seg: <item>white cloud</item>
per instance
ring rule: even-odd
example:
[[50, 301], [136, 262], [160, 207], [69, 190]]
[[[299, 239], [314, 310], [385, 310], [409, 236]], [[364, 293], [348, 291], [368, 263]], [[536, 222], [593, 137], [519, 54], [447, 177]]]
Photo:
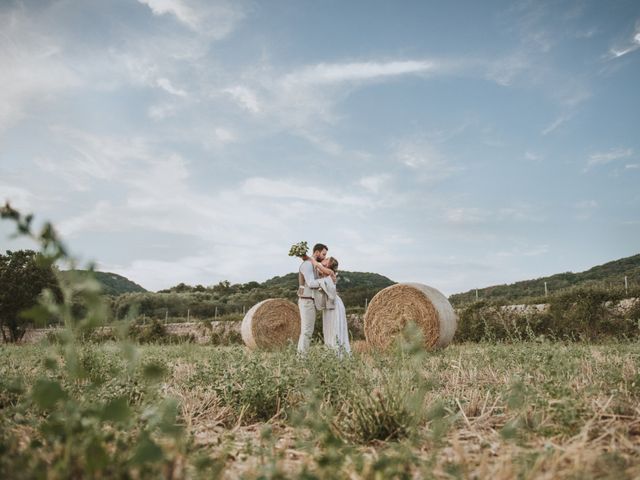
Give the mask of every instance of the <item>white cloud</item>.
[[[38, 159], [37, 163], [41, 168], [74, 184], [80, 190], [87, 190], [94, 181], [109, 181], [117, 178], [132, 179], [131, 175], [141, 163], [147, 162], [153, 159], [148, 140], [143, 137], [137, 136], [126, 138], [104, 135], [96, 135], [76, 129], [58, 126], [53, 126], [50, 130], [57, 142], [71, 150], [72, 154], [60, 159], [42, 158]], [[146, 172], [136, 172], [146, 177]]]
[[387, 185], [390, 179], [390, 176], [386, 174], [379, 174], [377, 175], [372, 175], [361, 178], [358, 182], [359, 185], [370, 192], [374, 194], [380, 193], [383, 187]]
[[66, 63], [62, 46], [57, 38], [41, 33], [34, 21], [21, 11], [13, 11], [9, 13], [0, 13], [0, 79], [0, 132], [23, 119], [31, 107], [37, 109], [38, 103], [45, 104], [55, 101], [58, 94], [72, 88], [79, 88], [84, 82], [72, 67]]
[[183, 97], [187, 96], [187, 92], [181, 89], [174, 87], [169, 79], [163, 78], [159, 78], [156, 82], [158, 86], [167, 92], [173, 95]]
[[[511, 222], [533, 221], [541, 216], [535, 208], [499, 208], [468, 201], [476, 194], [463, 181], [426, 189], [424, 184], [453, 176], [464, 158], [458, 156], [476, 142], [479, 162], [491, 154], [482, 144], [482, 131], [450, 130], [458, 115], [476, 117], [476, 125], [487, 120], [483, 113], [455, 110], [436, 120], [438, 105], [400, 117], [393, 131], [412, 131], [437, 120], [443, 131], [391, 141], [383, 135], [369, 139], [360, 127], [352, 128], [350, 116], [365, 98], [343, 101], [357, 89], [381, 82], [422, 81], [434, 75], [456, 75], [464, 97], [473, 89], [472, 83], [487, 77], [504, 86], [516, 86], [513, 96], [546, 93], [564, 115], [543, 130], [545, 134], [558, 130], [586, 95], [555, 70], [575, 67], [557, 63], [515, 45], [504, 61], [463, 59], [457, 64], [444, 60], [369, 57], [369, 61], [352, 61], [348, 49], [327, 54], [321, 63], [293, 64], [283, 56], [270, 63], [273, 45], [260, 27], [236, 43], [212, 44], [212, 40], [230, 35], [240, 24], [233, 18], [216, 30], [215, 18], [213, 2], [145, 0], [135, 15], [122, 19], [119, 7], [105, 6], [110, 12], [90, 34], [68, 22], [70, 1], [54, 2], [55, 7], [32, 16], [34, 2], [13, 2], [26, 12], [10, 42], [4, 42], [5, 24], [0, 25], [0, 66], [4, 90], [0, 94], [0, 109], [17, 107], [7, 117], [12, 126], [22, 113], [36, 119], [33, 129], [20, 130], [5, 144], [18, 153], [9, 168], [38, 178], [29, 183], [2, 177], [1, 185], [26, 185], [29, 190], [8, 190], [12, 197], [22, 198], [42, 212], [41, 196], [59, 195], [62, 201], [46, 209], [63, 220], [64, 231], [95, 255], [110, 255], [111, 265], [146, 277], [141, 283], [159, 288], [183, 280], [208, 284], [225, 277], [246, 280], [292, 270], [285, 253], [290, 243], [300, 239], [328, 241], [344, 263], [379, 272], [380, 267], [431, 279], [428, 261], [415, 262], [415, 251], [433, 248], [432, 237], [454, 237], [461, 242], [445, 247], [464, 250], [471, 229], [479, 246], [488, 235], [502, 236]], [[283, 173], [279, 152], [311, 165], [327, 164], [334, 178], [317, 181], [293, 170]], [[132, 237], [148, 239], [150, 244], [185, 238], [183, 253], [152, 251], [134, 254], [125, 247]], [[51, 123], [77, 125], [120, 134], [96, 135], [64, 127], [42, 132]], [[488, 120], [492, 135], [513, 151], [504, 129]], [[425, 232], [413, 220], [418, 217], [426, 224], [433, 219], [442, 226], [414, 240]], [[549, 44], [544, 35], [531, 35], [528, 42], [542, 52]], [[629, 176], [637, 173], [636, 157], [619, 162]], [[527, 160], [539, 161], [541, 152], [522, 149]], [[499, 239], [491, 250], [510, 251]], [[291, 134], [308, 142], [306, 150]], [[358, 142], [372, 152], [357, 152]], [[607, 157], [595, 157], [596, 164], [607, 163]], [[93, 13], [83, 7], [74, 16]], [[20, 143], [38, 139], [24, 148]], [[415, 248], [400, 247], [413, 241]], [[140, 122], [140, 112], [150, 120]]]
[[178, 20], [194, 30], [198, 30], [199, 21], [199, 17], [193, 9], [180, 0], [139, 0], [139, 2], [147, 5], [152, 11], [154, 15], [173, 14]]
[[407, 139], [396, 142], [396, 149], [395, 156], [398, 161], [408, 167], [415, 168], [422, 166], [429, 168], [434, 168], [443, 162], [440, 155], [431, 144], [423, 140], [413, 140]]
[[238, 85], [226, 88], [222, 91], [228, 94], [235, 100], [245, 109], [254, 114], [260, 113], [262, 109], [255, 92], [249, 88], [241, 85]]
[[[64, 111], [62, 108], [50, 108], [64, 94], [73, 89], [76, 96], [88, 94], [111, 94], [121, 87], [131, 85], [162, 89], [178, 99], [192, 95], [198, 98], [209, 87], [206, 83], [217, 68], [203, 65], [202, 58], [209, 52], [211, 41], [223, 36], [221, 32], [230, 32], [229, 28], [216, 29], [216, 18], [224, 25], [235, 25], [244, 14], [240, 4], [179, 2], [150, 0], [157, 12], [180, 16], [187, 22], [189, 8], [202, 20], [199, 24], [206, 32], [201, 36], [174, 29], [158, 28], [150, 24], [141, 29], [124, 28], [119, 24], [127, 22], [114, 22], [114, 35], [118, 35], [119, 41], [108, 46], [78, 40], [77, 32], [55, 28], [68, 13], [67, 2], [57, 2], [56, 7], [43, 5], [40, 9], [14, 7], [5, 9], [0, 13], [0, 85], [0, 133], [26, 116], [37, 115], [41, 108], [54, 112]], [[148, 116], [155, 120], [162, 120], [177, 113], [177, 104], [163, 103], [148, 108]]]
[[[188, 93], [198, 97], [203, 86], [196, 80], [196, 73], [201, 67], [201, 63], [209, 48], [207, 40], [171, 31], [167, 33], [151, 31], [132, 35], [126, 39], [126, 44], [118, 48], [110, 47], [105, 54], [96, 55], [91, 51], [87, 52], [87, 57], [78, 67], [96, 88], [111, 91], [131, 85], [155, 89], [160, 88], [178, 98], [185, 98]], [[174, 82], [181, 84], [181, 88], [175, 87]]]
[[589, 157], [585, 171], [591, 168], [596, 166], [609, 164], [609, 163], [632, 156], [634, 152], [632, 148], [617, 148], [604, 152], [592, 153]]
[[172, 116], [176, 113], [177, 107], [175, 104], [164, 103], [150, 106], [147, 113], [150, 118], [156, 121], [163, 120]]
[[100, 270], [113, 272], [124, 276], [140, 284], [146, 289], [157, 290], [173, 286], [182, 281], [186, 281], [193, 285], [201, 284], [210, 285], [217, 283], [213, 280], [219, 278], [221, 273], [216, 267], [214, 258], [209, 255], [203, 254], [180, 257], [173, 260], [152, 259], [150, 258], [134, 260], [126, 265], [103, 263], [99, 263]]
[[15, 208], [24, 212], [32, 211], [34, 195], [28, 190], [24, 188], [6, 184], [0, 183], [0, 206], [4, 206], [5, 202], [9, 202]]
[[459, 225], [472, 225], [486, 222], [490, 216], [490, 212], [486, 210], [475, 207], [459, 207], [455, 208], [447, 208], [444, 213], [444, 218], [447, 223]]
[[[592, 93], [588, 87], [582, 83], [573, 79], [565, 79], [563, 87], [556, 87], [554, 90], [553, 96], [558, 99], [562, 106], [569, 109], [573, 109], [592, 97]], [[568, 120], [571, 115], [566, 115]]]
[[[270, 278], [277, 274], [284, 274], [297, 268], [297, 259], [288, 258], [285, 253], [289, 246], [284, 240], [260, 239], [251, 238], [249, 227], [245, 233], [251, 242], [243, 242], [239, 238], [233, 243], [211, 243], [209, 248], [195, 251], [187, 255], [177, 254], [170, 258], [139, 258], [125, 264], [119, 263], [99, 262], [100, 269], [120, 274], [135, 281], [148, 289], [157, 290], [173, 286], [180, 282], [192, 284], [212, 285], [224, 279], [233, 282], [245, 282], [249, 280], [261, 280]], [[274, 265], [274, 258], [281, 260]]]
[[526, 204], [519, 204], [509, 207], [504, 207], [497, 209], [490, 209], [475, 207], [445, 207], [443, 217], [446, 223], [454, 225], [467, 226], [486, 224], [524, 222], [541, 222], [544, 218], [537, 208]]
[[226, 87], [220, 91], [233, 99], [239, 107], [264, 123], [269, 131], [284, 130], [304, 138], [320, 149], [334, 155], [342, 153], [342, 147], [328, 140], [323, 133], [324, 126], [337, 124], [342, 117], [336, 111], [336, 105], [354, 89], [371, 82], [380, 81], [387, 81], [407, 75], [420, 75], [433, 74], [447, 70], [443, 64], [427, 60], [411, 60], [373, 61], [365, 62], [320, 63], [299, 67], [284, 73], [266, 64], [250, 68], [240, 76], [241, 81]]
[[231, 143], [237, 141], [237, 137], [234, 132], [226, 128], [220, 127], [216, 127], [214, 130], [214, 134], [216, 139], [220, 144], [224, 144]]
[[241, 188], [242, 193], [248, 195], [274, 198], [293, 199], [311, 202], [324, 203], [336, 203], [342, 205], [361, 206], [373, 206], [372, 202], [365, 196], [346, 195], [341, 193], [325, 189], [306, 182], [301, 182], [293, 180], [275, 180], [266, 178], [254, 177], [244, 181]]
[[57, 230], [66, 238], [73, 238], [78, 234], [86, 231], [97, 232], [122, 231], [126, 231], [127, 227], [131, 227], [130, 224], [122, 219], [118, 211], [110, 202], [104, 201], [99, 201], [92, 209], [72, 217], [67, 218], [56, 225]]
[[[340, 123], [344, 117], [337, 107], [353, 90], [373, 82], [389, 81], [411, 75], [426, 78], [435, 75], [445, 75], [455, 73], [474, 77], [483, 76], [506, 86], [514, 84], [516, 78], [523, 76], [531, 88], [539, 88], [553, 79], [557, 83], [572, 83], [565, 93], [556, 87], [549, 94], [565, 108], [573, 108], [591, 96], [587, 88], [578, 83], [549, 72], [523, 75], [531, 70], [532, 64], [525, 52], [518, 52], [499, 61], [470, 59], [448, 60], [415, 59], [401, 60], [328, 63], [324, 62], [303, 66], [283, 73], [265, 62], [246, 70], [238, 77], [242, 80], [218, 91], [223, 93], [236, 102], [239, 107], [252, 115], [252, 120], [260, 120], [269, 131], [285, 130], [306, 139], [320, 149], [335, 156], [344, 153], [344, 148], [327, 139], [322, 130]], [[405, 165], [414, 167], [434, 162], [434, 153], [425, 148], [422, 152], [399, 152]], [[571, 113], [564, 113], [542, 131], [546, 136], [571, 118]]]
[[[341, 145], [324, 135], [315, 133], [307, 127], [300, 127], [297, 132], [300, 137], [305, 139], [312, 145], [316, 147], [321, 151], [332, 156], [339, 156], [345, 154], [345, 150]], [[355, 156], [360, 157], [359, 152], [350, 152]]]
[[245, 13], [238, 2], [222, 1], [211, 2], [204, 0], [138, 0], [139, 2], [148, 6], [155, 16], [172, 15], [181, 23], [191, 30], [208, 37], [217, 40], [227, 37], [244, 17]]
[[584, 200], [577, 202], [575, 205], [576, 208], [583, 209], [588, 209], [595, 208], [598, 206], [598, 202], [594, 200]]
[[638, 23], [634, 32], [629, 40], [625, 44], [621, 46], [613, 47], [609, 50], [608, 58], [613, 59], [618, 58], [633, 52], [640, 48], [640, 23]]
[[530, 62], [526, 55], [518, 52], [509, 56], [496, 61], [488, 62], [486, 66], [486, 78], [493, 81], [502, 86], [508, 87], [513, 85], [516, 79], [529, 70], [531, 66]]
[[544, 220], [544, 215], [540, 212], [538, 207], [525, 203], [518, 203], [509, 207], [498, 208], [493, 216], [498, 221], [504, 221], [511, 222], [509, 221], [526, 222], [540, 222]]
[[590, 199], [592, 200], [583, 200], [575, 203], [574, 206], [577, 212], [575, 218], [578, 220], [586, 220], [590, 218], [595, 210], [599, 205], [596, 200]]
[[546, 136], [556, 130], [562, 125], [571, 119], [571, 115], [567, 114], [562, 114], [553, 121], [542, 130], [541, 134]]
[[499, 251], [489, 256], [502, 257], [531, 257], [543, 255], [549, 252], [549, 245], [545, 244], [540, 245], [530, 246], [529, 245], [521, 246], [514, 247], [509, 250], [505, 250]]
[[287, 87], [303, 84], [332, 84], [351, 81], [361, 81], [387, 77], [430, 72], [436, 69], [436, 63], [429, 61], [421, 61], [409, 60], [407, 61], [373, 62], [338, 63], [330, 64], [322, 63], [302, 68], [283, 77], [282, 82]]
[[433, 182], [437, 182], [445, 179], [460, 171], [461, 167], [455, 166], [429, 141], [423, 136], [417, 135], [404, 138], [392, 142], [392, 147], [393, 151], [392, 155], [395, 160], [416, 172], [416, 177], [422, 181]]
[[[79, 242], [89, 233], [102, 232], [109, 235], [124, 232], [138, 232], [149, 237], [162, 238], [162, 234], [181, 235], [190, 244], [188, 257], [172, 254], [160, 260], [150, 251], [148, 256], [125, 262], [128, 255], [84, 250], [83, 254], [89, 257], [99, 253], [104, 268], [127, 275], [149, 288], [162, 288], [184, 281], [208, 284], [227, 278], [236, 281], [265, 278], [294, 269], [285, 253], [293, 238], [320, 239], [337, 245], [344, 244], [341, 230], [326, 228], [348, 215], [354, 225], [383, 200], [363, 195], [355, 195], [339, 186], [320, 182], [315, 184], [305, 177], [289, 179], [254, 177], [218, 188], [204, 190], [197, 188], [191, 176], [189, 163], [174, 152], [167, 151], [148, 139], [137, 137], [128, 138], [90, 134], [83, 132], [58, 129], [58, 135], [77, 153], [51, 171], [50, 175], [76, 174], [76, 179], [69, 177], [70, 182], [79, 178], [90, 190], [99, 190], [106, 184], [110, 193], [93, 204], [81, 205], [80, 212], [62, 218], [56, 223], [63, 237]], [[173, 266], [177, 268], [161, 272], [154, 269]], [[81, 171], [82, 163], [88, 163], [88, 167]]]
[[589, 39], [596, 35], [597, 34], [601, 33], [599, 29], [595, 27], [585, 29], [576, 31], [574, 34], [574, 37], [580, 39]]

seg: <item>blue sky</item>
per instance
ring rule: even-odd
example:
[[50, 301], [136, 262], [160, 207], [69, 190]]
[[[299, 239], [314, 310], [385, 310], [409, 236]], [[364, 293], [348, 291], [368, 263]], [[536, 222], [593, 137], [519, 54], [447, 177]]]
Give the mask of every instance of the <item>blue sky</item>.
[[[301, 240], [326, 242], [345, 270], [380, 272], [397, 281], [420, 281], [448, 293], [585, 268], [639, 252], [640, 224], [640, 2], [634, 1], [409, 2], [122, 0], [107, 1], [4, 1], [0, 6], [0, 195], [41, 220], [50, 219], [82, 260], [96, 260], [100, 269], [120, 273], [154, 291], [181, 282], [210, 285], [226, 278], [234, 282], [265, 279], [297, 269], [297, 261], [286, 256], [290, 245]], [[9, 225], [0, 226], [2, 249], [29, 245], [9, 238]]]

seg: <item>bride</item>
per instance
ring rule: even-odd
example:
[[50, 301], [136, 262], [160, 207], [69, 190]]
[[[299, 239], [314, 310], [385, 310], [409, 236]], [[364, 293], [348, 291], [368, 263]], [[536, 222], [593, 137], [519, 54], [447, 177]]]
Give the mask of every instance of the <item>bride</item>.
[[308, 257], [321, 276], [318, 280], [321, 288], [326, 295], [326, 305], [322, 308], [323, 322], [323, 335], [325, 345], [335, 350], [341, 359], [345, 351], [349, 356], [351, 352], [349, 341], [345, 305], [337, 293], [336, 288], [338, 265], [338, 261], [333, 257], [328, 257], [319, 262], [312, 257]]

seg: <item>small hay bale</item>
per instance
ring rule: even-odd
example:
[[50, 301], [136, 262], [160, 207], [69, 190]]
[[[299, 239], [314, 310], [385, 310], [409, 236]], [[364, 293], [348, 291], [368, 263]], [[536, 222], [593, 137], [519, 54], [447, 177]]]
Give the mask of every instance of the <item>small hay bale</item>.
[[242, 339], [249, 349], [253, 350], [257, 348], [268, 349], [285, 346], [290, 339], [293, 343], [297, 342], [301, 331], [299, 310], [295, 304], [285, 299], [267, 299], [255, 305], [247, 312], [242, 321], [241, 328]]
[[391, 345], [394, 339], [405, 327], [411, 320], [422, 330], [426, 348], [441, 348], [446, 346], [452, 341], [457, 325], [457, 317], [451, 305], [445, 296], [436, 289], [423, 284], [413, 283], [400, 283], [386, 288], [377, 293], [370, 303], [364, 318], [364, 328], [366, 341], [371, 347], [386, 349]]

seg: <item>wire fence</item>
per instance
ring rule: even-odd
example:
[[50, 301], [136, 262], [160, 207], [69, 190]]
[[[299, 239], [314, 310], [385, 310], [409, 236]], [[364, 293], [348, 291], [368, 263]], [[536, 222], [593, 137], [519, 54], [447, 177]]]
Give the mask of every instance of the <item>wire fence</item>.
[[[534, 289], [530, 288], [526, 288], [526, 293], [518, 295], [510, 294], [507, 287], [499, 286], [472, 290], [471, 294], [473, 298], [472, 300], [477, 302], [485, 300], [511, 300], [526, 303], [530, 300], [541, 300], [545, 298], [567, 294], [580, 290], [595, 290], [611, 292], [617, 296], [622, 295], [632, 297], [640, 295], [640, 279], [627, 276], [622, 276], [618, 279], [598, 280], [592, 280], [573, 285], [558, 287], [554, 287], [553, 282], [545, 281]], [[469, 293], [465, 294], [452, 295], [459, 303], [469, 303]]]

